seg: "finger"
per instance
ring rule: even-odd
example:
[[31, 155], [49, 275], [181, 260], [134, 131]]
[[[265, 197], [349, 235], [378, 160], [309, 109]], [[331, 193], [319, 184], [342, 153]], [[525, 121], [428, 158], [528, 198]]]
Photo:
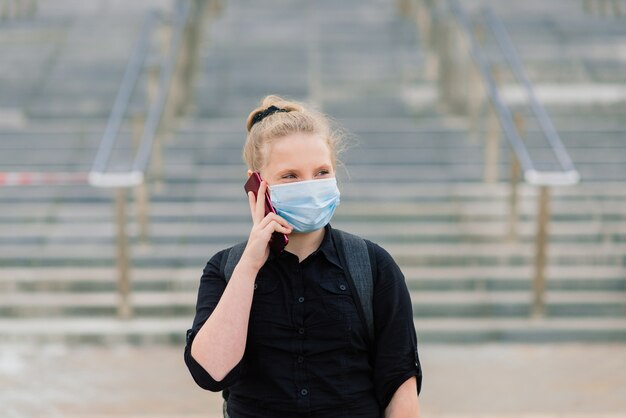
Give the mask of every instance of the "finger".
[[268, 224], [273, 221], [278, 223], [282, 226], [289, 229], [293, 229], [292, 225], [288, 223], [285, 219], [278, 215], [274, 213], [268, 213], [261, 222], [260, 225], [261, 228], [265, 227]]
[[274, 232], [279, 232], [283, 234], [289, 234], [293, 231], [291, 230], [293, 229], [284, 227], [274, 220], [272, 220], [268, 225], [263, 228], [264, 231], [271, 235]]
[[282, 225], [288, 228], [293, 229], [293, 225], [289, 223], [286, 219], [277, 214], [272, 214], [274, 219], [275, 219]]

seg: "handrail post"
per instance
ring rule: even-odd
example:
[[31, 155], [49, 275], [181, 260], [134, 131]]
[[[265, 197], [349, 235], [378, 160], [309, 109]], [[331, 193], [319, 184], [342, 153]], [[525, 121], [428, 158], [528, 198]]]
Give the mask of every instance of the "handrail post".
[[[148, 214], [149, 202], [149, 195], [147, 183], [148, 182], [144, 181], [135, 188], [135, 194], [136, 214], [138, 221], [140, 240], [145, 243], [148, 241], [149, 218]], [[145, 123], [145, 115], [138, 113], [133, 115], [132, 126], [133, 145], [135, 152], [137, 151]]]
[[547, 258], [546, 250], [548, 235], [548, 223], [550, 215], [549, 209], [550, 195], [550, 191], [549, 186], [540, 186], [540, 192], [538, 204], [537, 226], [535, 260], [533, 286], [533, 298], [532, 315], [536, 317], [545, 315], [545, 303], [544, 299], [545, 289], [545, 269]]
[[[161, 56], [162, 56], [164, 61], [169, 56], [172, 45], [171, 46], [174, 30], [172, 22], [166, 21], [162, 21], [157, 31], [158, 42]], [[168, 126], [170, 117], [168, 110], [172, 106], [166, 106], [161, 117], [162, 122], [164, 126]], [[157, 74], [155, 86], [159, 86], [159, 78]], [[168, 101], [170, 104], [173, 99], [173, 95], [170, 94]], [[170, 86], [164, 86], [164, 88], [168, 88]]]
[[455, 54], [458, 47], [457, 43], [458, 37], [455, 24], [449, 19], [441, 19], [440, 24], [440, 34], [441, 38], [438, 43], [439, 47], [439, 72], [438, 87], [440, 102], [445, 108], [453, 109], [454, 107], [456, 88]]
[[458, 92], [457, 107], [459, 114], [467, 115], [470, 119], [471, 125], [472, 116], [479, 105], [480, 95], [480, 83], [478, 71], [473, 61], [471, 51], [472, 46], [469, 40], [463, 36], [461, 29], [457, 26], [456, 32], [458, 38], [457, 42], [459, 46], [459, 62], [457, 67], [458, 81], [456, 88]]
[[[172, 78], [169, 82], [169, 86], [161, 86], [168, 91], [168, 99], [162, 115], [162, 126], [169, 126], [172, 119], [175, 113], [175, 109], [179, 99], [178, 96], [179, 93], [177, 75], [177, 71], [174, 70]], [[158, 32], [160, 47], [162, 57], [167, 57], [171, 54], [172, 43], [174, 35], [174, 31], [173, 22], [163, 22]], [[184, 46], [178, 53], [177, 61], [173, 64], [175, 69], [179, 66], [181, 56], [184, 52]], [[159, 141], [158, 134], [156, 140]], [[157, 86], [158, 84], [158, 76], [157, 78]]]
[[608, 17], [612, 12], [615, 17], [621, 16], [621, 9], [620, 0], [583, 0], [583, 9], [587, 14], [594, 15], [598, 15], [604, 17]]
[[414, 12], [416, 23], [422, 42], [427, 47], [424, 49], [425, 59], [425, 70], [426, 78], [431, 81], [436, 80], [438, 69], [438, 59], [436, 42], [439, 40], [436, 32], [437, 28], [437, 24], [433, 21], [432, 6], [427, 4], [426, 0], [417, 0], [415, 6], [414, 5], [415, 11]]
[[166, 58], [170, 50], [172, 34], [173, 30], [171, 23], [167, 21], [162, 21], [157, 29], [158, 43], [161, 55]]
[[7, 20], [10, 18], [11, 12], [10, 5], [11, 1], [9, 0], [0, 0], [1, 4], [0, 15], [0, 20]]
[[31, 18], [36, 14], [38, 7], [38, 0], [29, 0], [28, 2], [28, 6], [26, 9], [26, 15]]
[[210, 0], [207, 8], [206, 8], [208, 17], [209, 16], [216, 16], [220, 15], [223, 10], [224, 6], [224, 0]]
[[451, 104], [450, 102], [452, 112], [461, 115], [467, 114], [468, 108], [469, 71], [472, 61], [471, 59], [470, 46], [462, 34], [461, 30], [457, 24], [452, 24], [452, 37], [453, 43], [452, 45], [453, 57], [451, 72], [452, 70], [452, 82], [450, 86], [451, 90], [450, 94]]
[[396, 3], [396, 7], [400, 14], [407, 17], [411, 17], [411, 15], [413, 11], [413, 5], [411, 0], [396, 0], [395, 3]]
[[27, 16], [27, 11], [29, 6], [28, 1], [29, 0], [15, 0], [16, 6], [15, 4], [16, 10], [16, 16], [19, 18], [23, 18]]
[[486, 142], [484, 152], [485, 165], [484, 170], [484, 183], [493, 183], [497, 182], [498, 176], [499, 144], [499, 124], [498, 117], [495, 110], [490, 105], [487, 116], [487, 123]]
[[130, 293], [129, 250], [126, 227], [127, 223], [126, 214], [126, 188], [121, 187], [116, 189], [115, 203], [117, 239], [117, 277], [118, 299], [118, 317], [121, 319], [129, 319], [132, 315], [132, 307], [130, 301]]
[[[158, 189], [162, 186], [161, 182], [163, 177], [163, 159], [161, 133], [156, 131], [151, 158], [151, 163], [149, 166], [151, 170], [151, 174]], [[160, 69], [154, 66], [148, 67], [147, 82], [147, 95], [146, 100], [148, 109], [155, 103], [158, 98], [159, 88]]]
[[449, 41], [449, 28], [450, 24], [448, 19], [442, 17], [437, 23], [437, 33], [435, 37], [436, 41], [439, 68], [437, 82], [438, 97], [440, 106], [445, 106], [447, 99], [447, 92], [446, 88], [449, 78], [449, 58], [448, 60], [449, 53], [448, 49]]
[[32, 18], [37, 10], [37, 0], [0, 0], [0, 20], [18, 19], [27, 18]]
[[[468, 114], [470, 121], [470, 135], [473, 141], [479, 137], [481, 113], [488, 102], [485, 92], [486, 88], [483, 84], [481, 75], [477, 64], [473, 63], [470, 52], [468, 50], [468, 81], [467, 98]], [[481, 44], [484, 42], [484, 28], [478, 24], [475, 28], [477, 42]]]
[[[484, 158], [485, 162], [484, 173], [484, 182], [489, 183], [495, 183], [498, 178], [498, 166], [500, 146], [499, 141], [499, 131], [500, 125], [496, 110], [492, 104], [487, 113], [487, 126], [485, 150]], [[500, 71], [498, 67], [494, 65], [492, 68], [493, 81], [498, 85], [500, 80]]]
[[[518, 229], [517, 231], [519, 209], [518, 204], [519, 199], [518, 192], [518, 187], [521, 176], [521, 168], [515, 152], [511, 150], [510, 155], [510, 209], [509, 218], [508, 241], [516, 241], [518, 237]], [[523, 139], [525, 135], [525, 126], [523, 117], [520, 112], [516, 112], [513, 116], [516, 129], [518, 132], [520, 138]]]
[[191, 98], [196, 77], [201, 45], [201, 36], [205, 23], [208, 18], [206, 9], [208, 9], [205, 0], [194, 0], [193, 5], [192, 14], [185, 32], [185, 36], [184, 43], [186, 51], [185, 59], [183, 68], [179, 76], [181, 79], [183, 93], [181, 98], [181, 102], [178, 107], [178, 114], [183, 114], [187, 112], [192, 102]]
[[414, 18], [414, 22], [421, 41], [422, 41], [425, 46], [430, 46], [430, 30], [431, 22], [429, 17], [429, 13], [428, 6], [425, 4], [426, 0], [415, 0], [413, 4], [410, 6], [410, 10], [408, 13], [411, 18]]
[[189, 102], [186, 97], [190, 90], [189, 85], [191, 75], [191, 65], [192, 55], [190, 41], [192, 37], [192, 28], [189, 22], [183, 30], [183, 35], [177, 63], [174, 71], [172, 91], [173, 95], [172, 110], [172, 115], [176, 117], [182, 115], [185, 107]]
[[603, 17], [609, 16], [609, 0], [600, 0], [602, 15]]
[[184, 27], [181, 45], [174, 67], [169, 94], [170, 98], [164, 112], [166, 115], [166, 126], [169, 126], [169, 122], [179, 115], [182, 107], [184, 91], [184, 86], [183, 75], [186, 61], [188, 58], [188, 46], [186, 41], [188, 32], [188, 27]]
[[622, 15], [621, 0], [613, 0], [613, 15], [616, 17], [621, 17]]

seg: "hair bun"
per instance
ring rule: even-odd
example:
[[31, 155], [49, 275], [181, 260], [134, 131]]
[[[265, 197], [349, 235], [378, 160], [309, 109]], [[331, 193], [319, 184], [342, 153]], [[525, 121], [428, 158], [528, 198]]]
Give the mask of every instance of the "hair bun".
[[286, 100], [280, 96], [268, 95], [261, 101], [260, 105], [249, 114], [246, 125], [248, 133], [243, 149], [243, 158], [250, 171], [260, 171], [265, 165], [269, 145], [278, 138], [282, 138], [295, 133], [313, 134], [318, 135], [325, 140], [331, 153], [331, 163], [334, 168], [337, 164], [337, 155], [344, 149], [343, 134], [340, 129], [333, 129], [327, 116], [311, 106], [302, 103]]
[[[301, 111], [300, 112], [306, 111], [300, 103], [287, 100], [277, 95], [268, 95], [261, 101], [261, 105], [252, 111], [248, 116], [246, 126], [248, 133], [255, 123], [259, 122], [258, 115], [266, 111], [273, 106], [285, 112]], [[261, 119], [262, 119], [267, 116], [262, 116]]]

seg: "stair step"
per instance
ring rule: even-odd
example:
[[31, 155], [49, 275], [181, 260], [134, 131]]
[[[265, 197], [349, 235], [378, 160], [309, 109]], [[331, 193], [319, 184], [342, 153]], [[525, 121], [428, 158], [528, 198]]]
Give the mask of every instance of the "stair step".
[[[444, 317], [526, 317], [530, 315], [532, 307], [532, 295], [528, 292], [449, 291], [451, 292], [411, 292], [415, 318]], [[6, 317], [29, 317], [44, 316], [48, 317], [91, 315], [96, 316], [111, 316], [116, 314], [119, 298], [117, 292], [83, 292], [79, 294], [72, 292], [12, 292], [0, 296], [0, 315]], [[617, 294], [613, 292], [570, 292], [548, 291], [545, 296], [545, 311], [547, 317], [626, 317], [626, 294]], [[194, 314], [197, 295], [195, 291], [143, 292], [132, 292], [130, 299], [133, 310], [138, 317], [153, 316], [190, 316]]]
[[191, 320], [178, 318], [148, 318], [121, 320], [114, 318], [103, 318], [83, 317], [81, 318], [20, 318], [0, 319], [0, 341], [6, 341], [17, 342], [22, 341], [47, 343], [52, 342], [79, 343], [102, 343], [106, 344], [123, 342], [138, 343], [171, 343], [179, 344], [184, 343], [186, 330], [191, 328]]
[[575, 318], [479, 318], [475, 319], [445, 318], [418, 318], [414, 320], [419, 343], [433, 342], [442, 343], [524, 342], [549, 343], [572, 342], [626, 342], [626, 319], [620, 318], [590, 318], [579, 317]]
[[[115, 292], [82, 292], [78, 294], [71, 292], [11, 292], [13, 293], [0, 295], [2, 309], [10, 307], [27, 307], [31, 306], [42, 307], [102, 307], [117, 306], [118, 300], [118, 294]], [[134, 292], [131, 296], [132, 305], [139, 307], [150, 306], [195, 306], [197, 296], [197, 292]]]
[[[393, 222], [375, 224], [359, 221], [342, 221], [340, 227], [373, 240], [398, 241], [402, 242], [443, 241], [502, 241], [508, 232], [508, 222], [504, 219], [497, 219], [486, 221], [468, 219], [455, 223], [443, 221], [392, 223]], [[0, 237], [0, 245], [43, 244], [56, 244], [76, 242], [93, 243], [109, 243], [116, 238], [116, 225], [110, 220], [97, 222], [86, 220], [71, 221], [67, 219], [51, 223], [27, 223], [3, 225]], [[213, 241], [228, 235], [245, 238], [250, 232], [251, 222], [225, 222], [214, 225], [192, 221], [188, 222], [151, 222], [149, 229], [151, 243], [163, 243], [175, 241], [200, 243]], [[606, 222], [600, 224], [573, 222], [551, 222], [549, 242], [575, 241], [581, 244], [621, 240], [626, 241], [626, 225], [622, 221]], [[523, 220], [517, 223], [517, 230], [520, 241], [534, 241], [536, 230], [536, 222]], [[128, 227], [129, 237], [136, 237], [139, 233], [137, 223], [132, 220]]]
[[[533, 266], [529, 265], [519, 266], [480, 266], [475, 265], [466, 267], [450, 266], [401, 266], [408, 284], [435, 281], [442, 283], [457, 281], [465, 281], [472, 282], [482, 280], [489, 280], [507, 282], [521, 281], [529, 282], [533, 272]], [[43, 267], [34, 267], [26, 269], [17, 267], [8, 267], [0, 270], [0, 282], [5, 283], [11, 282], [20, 283], [72, 283], [83, 282], [90, 283], [105, 282], [115, 283], [117, 272], [116, 267], [88, 267], [66, 266], [53, 268]], [[192, 283], [199, 286], [199, 279], [202, 273], [202, 269], [208, 260], [214, 254], [207, 254], [206, 260], [195, 267], [157, 268], [136, 268], [132, 270], [131, 282], [166, 282], [175, 285], [182, 283]], [[625, 268], [621, 266], [597, 266], [590, 270], [584, 270], [576, 266], [566, 266], [549, 265], [546, 269], [546, 276], [549, 284], [550, 280], [571, 281], [577, 280], [590, 281], [613, 280], [617, 279], [626, 280]]]
[[[417, 318], [440, 317], [509, 317], [529, 316], [532, 309], [532, 292], [526, 292], [451, 291], [447, 292], [411, 292], [414, 314]], [[545, 311], [547, 316], [552, 317], [575, 316], [594, 316], [617, 317], [626, 316], [626, 294], [613, 292], [571, 292], [547, 291], [545, 295]]]
[[[515, 292], [507, 291], [495, 292], [474, 290], [476, 291], [452, 291], [444, 292], [422, 291], [414, 291], [410, 293], [411, 297], [415, 305], [462, 304], [499, 303], [505, 304], [512, 303], [528, 303], [531, 295], [525, 292]], [[601, 291], [593, 292], [588, 291], [580, 292], [547, 291], [545, 294], [545, 302], [548, 304], [569, 304], [573, 303], [586, 304], [611, 303], [619, 303], [626, 304], [626, 293], [622, 294], [621, 293]]]
[[[434, 244], [402, 244], [390, 243], [383, 246], [402, 265], [470, 265], [474, 264], [495, 266], [502, 265], [532, 265], [535, 258], [535, 246], [531, 243], [514, 243], [506, 245], [499, 243], [454, 243], [438, 245]], [[81, 244], [4, 246], [0, 259], [0, 265], [4, 267], [24, 265], [23, 266], [85, 265], [89, 263], [101, 266], [114, 264], [115, 245]], [[135, 266], [180, 266], [199, 265], [205, 261], [208, 256], [235, 242], [241, 241], [240, 237], [229, 237], [220, 242], [200, 246], [192, 243], [163, 244], [146, 247], [141, 246], [133, 250], [131, 261]], [[560, 265], [595, 266], [599, 265], [616, 266], [626, 266], [626, 243], [615, 243], [604, 246], [594, 246], [564, 243], [554, 243], [549, 246], [547, 265]]]
[[[421, 217], [433, 219], [504, 219], [508, 217], [509, 205], [503, 201], [478, 201], [436, 202], [420, 201], [410, 195], [398, 196], [402, 193], [382, 191], [373, 198], [369, 199], [355, 190], [354, 185], [351, 192], [342, 193], [342, 201], [336, 212], [342, 219], [356, 219], [360, 217], [385, 218], [398, 219], [404, 222], [408, 219], [416, 220]], [[220, 216], [235, 217], [245, 220], [249, 219], [249, 210], [242, 187], [239, 193], [226, 191], [227, 195], [220, 198], [218, 189], [215, 195], [198, 192], [198, 197], [194, 199], [186, 196], [178, 199], [153, 197], [150, 209], [151, 218], [167, 217], [171, 220], [178, 219], [182, 220], [200, 216]], [[23, 218], [36, 216], [56, 219], [71, 218], [86, 220], [112, 216], [113, 195], [111, 192], [110, 201], [104, 193], [87, 201], [59, 202], [52, 199], [37, 206], [27, 202], [0, 202], [0, 220], [14, 218], [18, 215]], [[553, 201], [551, 207], [552, 222], [569, 220], [600, 221], [602, 217], [623, 220], [626, 216], [626, 204], [620, 201], [584, 202], [574, 205], [570, 202]], [[521, 200], [518, 204], [519, 214], [522, 219], [536, 216], [537, 202]]]
[[[153, 194], [161, 194], [173, 192], [184, 186], [191, 187], [204, 193], [191, 196], [199, 199], [206, 198], [204, 194], [212, 191], [219, 192], [220, 197], [231, 195], [239, 197], [238, 182], [242, 188], [246, 178], [244, 165], [218, 165], [199, 167], [189, 170], [174, 168], [168, 165], [167, 177], [160, 186], [154, 183], [149, 184]], [[407, 166], [401, 165], [397, 169], [398, 177], [392, 182], [394, 187], [403, 193], [395, 191], [397, 195], [414, 195], [416, 199], [438, 199], [459, 201], [468, 200], [498, 200], [507, 198], [510, 194], [510, 184], [506, 182], [489, 183], [464, 181], [451, 183], [420, 183], [400, 175]], [[609, 182], [595, 182], [590, 184], [582, 183], [575, 186], [551, 188], [551, 195], [556, 201], [568, 199], [598, 199], [602, 201], [623, 201], [626, 197], [626, 190], [621, 183]], [[34, 186], [22, 188], [3, 189], [2, 197], [19, 196], [29, 197], [67, 195], [76, 197], [86, 194], [106, 195], [113, 196], [107, 189], [94, 188], [88, 185], [76, 185], [71, 188]], [[353, 165], [348, 168], [349, 178], [340, 170], [338, 179], [341, 187], [347, 187], [352, 194], [371, 199], [372, 191], [371, 180], [363, 181], [357, 175], [366, 170], [367, 165]], [[523, 183], [518, 185], [518, 195], [521, 200], [536, 201], [540, 188]], [[377, 193], [386, 191], [376, 189]], [[394, 167], [388, 167], [390, 173]], [[163, 191], [158, 192], [161, 186]]]
[[[499, 184], [483, 184], [484, 124], [471, 136], [469, 119], [441, 113], [436, 104], [437, 86], [424, 75], [425, 51], [416, 47], [414, 22], [398, 16], [392, 3], [365, 5], [355, 1], [316, 10], [308, 48], [290, 34], [303, 28], [300, 21], [291, 19], [277, 31], [258, 18], [263, 6], [251, 5], [241, 17], [231, 8], [202, 36], [207, 44], [199, 58], [203, 65], [196, 84], [196, 115], [225, 115], [219, 118], [185, 117], [164, 136], [164, 182], [150, 185], [151, 243], [139, 243], [134, 204], [128, 205], [135, 319], [117, 320], [117, 302], [112, 191], [85, 187], [0, 188], [0, 313], [0, 340], [89, 342], [184, 343], [185, 330], [191, 326], [202, 267], [215, 252], [248, 236], [250, 220], [242, 188], [246, 169], [240, 156], [245, 134], [245, 117], [265, 93], [280, 91], [295, 98], [316, 98], [355, 141], [344, 158], [349, 170], [339, 170], [343, 199], [333, 224], [382, 244], [400, 264], [412, 296], [419, 341], [443, 342], [527, 341], [626, 341], [626, 187], [626, 121], [622, 105], [565, 104], [561, 93], [546, 107], [584, 181], [578, 186], [551, 189], [550, 233], [546, 274], [546, 318], [530, 319], [538, 188], [520, 184], [518, 242], [507, 242], [510, 146], [500, 137]], [[135, 4], [109, 16], [118, 7], [99, 8], [85, 3], [81, 6], [45, 6], [45, 23], [0, 33], [0, 52], [24, 71], [0, 79], [6, 86], [0, 107], [24, 107], [22, 121], [0, 129], [0, 171], [88, 171], [106, 125], [121, 74], [146, 5]], [[577, 6], [558, 19], [545, 19], [545, 9], [520, 19], [521, 6], [497, 3], [539, 93], [585, 91], [614, 100], [625, 79], [622, 59], [613, 52], [626, 40], [626, 32], [620, 22], [588, 17]], [[525, 141], [542, 168], [550, 162], [534, 119], [527, 119]], [[130, 123], [125, 122], [114, 160], [129, 154]], [[566, 5], [547, 5], [552, 16]], [[144, 100], [143, 81], [135, 95]], [[287, 14], [295, 13], [297, 6], [282, 7]], [[276, 61], [287, 64], [277, 70]]]
[[[55, 292], [43, 291], [41, 292], [15, 292], [0, 295], [0, 306], [6, 307], [17, 306], [31, 306], [29, 305], [56, 307], [95, 306], [115, 306], [119, 300], [116, 292], [80, 292], [78, 298], [75, 292]], [[446, 304], [453, 305], [493, 303], [508, 304], [519, 304], [528, 303], [531, 295], [526, 292], [514, 291], [504, 291], [496, 292], [473, 290], [471, 291], [449, 291], [445, 292], [423, 291], [411, 291], [410, 295], [413, 302], [417, 306]], [[626, 305], [626, 294], [603, 291], [566, 292], [562, 291], [547, 291], [545, 295], [546, 304], [586, 304], [617, 303]], [[131, 300], [134, 306], [146, 306], [195, 305], [197, 293], [190, 291], [180, 291], [160, 292], [145, 291], [132, 293]]]
[[[419, 343], [473, 343], [496, 342], [553, 342], [626, 342], [626, 319], [596, 318], [577, 318], [573, 319], [555, 318], [489, 318], [467, 319], [448, 318], [426, 319], [419, 318], [414, 320]], [[184, 344], [186, 330], [191, 328], [191, 318], [137, 318], [126, 320], [110, 318], [77, 317], [79, 318], [22, 318], [0, 319], [0, 342], [36, 342], [93, 343], [106, 344], [122, 342], [137, 344], [152, 344], [157, 343]]]

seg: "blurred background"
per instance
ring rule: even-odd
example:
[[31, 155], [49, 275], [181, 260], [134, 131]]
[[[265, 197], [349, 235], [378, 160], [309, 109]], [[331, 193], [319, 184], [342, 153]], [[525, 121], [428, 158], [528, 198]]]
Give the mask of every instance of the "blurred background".
[[309, 102], [333, 118], [351, 142], [338, 175], [343, 198], [332, 224], [377, 242], [391, 253], [403, 270], [411, 294], [424, 378], [420, 398], [424, 417], [626, 417], [626, 41], [626, 0], [344, 0], [340, 1], [164, 0], [0, 0], [0, 417], [221, 417], [221, 397], [196, 387], [183, 362], [184, 332], [191, 327], [201, 271], [214, 252], [247, 238], [251, 222], [242, 186], [247, 172], [241, 157], [247, 115], [267, 93]]

